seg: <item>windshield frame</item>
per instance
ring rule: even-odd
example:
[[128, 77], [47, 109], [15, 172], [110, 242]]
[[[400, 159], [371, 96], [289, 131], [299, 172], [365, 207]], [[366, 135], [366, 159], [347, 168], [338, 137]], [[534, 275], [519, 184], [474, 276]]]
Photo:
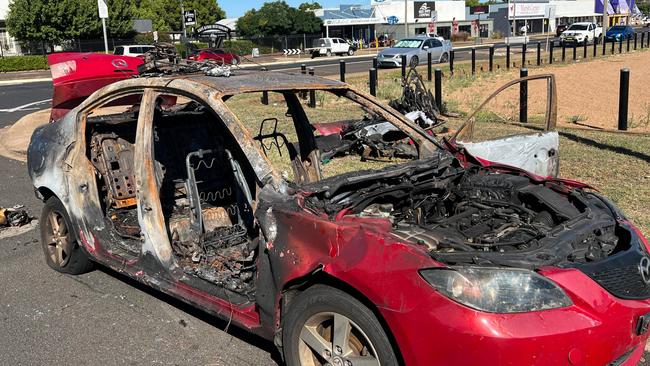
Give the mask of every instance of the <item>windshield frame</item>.
[[589, 24], [573, 24], [566, 29], [566, 30], [573, 31], [584, 31], [588, 30], [589, 26]]

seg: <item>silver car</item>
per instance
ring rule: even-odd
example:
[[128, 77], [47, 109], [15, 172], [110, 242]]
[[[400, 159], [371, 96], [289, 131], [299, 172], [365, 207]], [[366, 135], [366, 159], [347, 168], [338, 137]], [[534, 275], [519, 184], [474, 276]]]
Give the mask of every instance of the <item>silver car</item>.
[[452, 50], [452, 46], [451, 42], [440, 37], [419, 36], [401, 40], [391, 47], [381, 51], [378, 56], [378, 67], [387, 66], [401, 67], [401, 56], [405, 54], [407, 64], [411, 66], [416, 66], [421, 63], [426, 63], [428, 55], [426, 54], [431, 53], [433, 62], [446, 63], [449, 59], [450, 51]]

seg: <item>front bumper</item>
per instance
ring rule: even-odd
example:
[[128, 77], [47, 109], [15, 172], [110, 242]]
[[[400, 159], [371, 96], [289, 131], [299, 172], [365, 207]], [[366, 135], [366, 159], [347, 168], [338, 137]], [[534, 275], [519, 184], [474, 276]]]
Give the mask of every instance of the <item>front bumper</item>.
[[384, 66], [401, 67], [401, 57], [394, 58], [390, 57], [392, 58], [378, 58], [377, 62], [379, 67], [380, 66]]
[[609, 365], [636, 365], [643, 353], [648, 333], [637, 334], [639, 319], [650, 312], [650, 300], [623, 300], [614, 297], [578, 269], [553, 269], [540, 272], [560, 285], [572, 299], [573, 305], [569, 307], [544, 311], [509, 314], [497, 314], [478, 311], [459, 304], [437, 293], [431, 288], [423, 287], [421, 293], [408, 295], [420, 298], [419, 304], [405, 311], [380, 310], [396, 339], [407, 365]]
[[567, 43], [580, 43], [584, 42], [584, 37], [582, 36], [566, 36], [568, 37], [560, 38], [560, 39], [562, 42]]

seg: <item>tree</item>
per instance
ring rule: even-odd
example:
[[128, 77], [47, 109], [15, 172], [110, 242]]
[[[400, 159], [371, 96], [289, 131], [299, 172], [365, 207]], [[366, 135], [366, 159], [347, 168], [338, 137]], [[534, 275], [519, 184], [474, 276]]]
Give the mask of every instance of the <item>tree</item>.
[[6, 17], [6, 22], [8, 30], [13, 36], [22, 41], [37, 41], [42, 43], [51, 45], [56, 43], [60, 43], [75, 36], [74, 24], [74, 16], [78, 7], [78, 3], [73, 0], [15, 0], [9, 4], [9, 11]]
[[[163, 31], [182, 31], [182, 23], [180, 0], [140, 0], [136, 2], [136, 8], [135, 13], [137, 18], [142, 19], [151, 19], [153, 24], [154, 30]], [[207, 24], [212, 24], [225, 17], [225, 13], [219, 6], [215, 0], [186, 0], [183, 2], [185, 10], [197, 10], [197, 23], [194, 27], [198, 27]]]
[[305, 11], [315, 10], [318, 9], [322, 9], [322, 7], [318, 2], [314, 2], [308, 3], [306, 2], [299, 5], [298, 10]]
[[[135, 11], [134, 5], [129, 0], [108, 0], [107, 4], [109, 11], [109, 17], [107, 20], [107, 32], [109, 36], [119, 38], [125, 38], [133, 35], [133, 22]], [[98, 38], [102, 36], [102, 29], [101, 20], [98, 16], [97, 0], [78, 0], [79, 6], [77, 11], [73, 20], [73, 27], [75, 31], [75, 37], [86, 39]]]
[[278, 0], [265, 3], [259, 10], [251, 9], [238, 19], [237, 26], [238, 33], [244, 36], [254, 37], [255, 36], [275, 36], [302, 33], [312, 33], [317, 32], [321, 29], [322, 21], [309, 10], [302, 10], [291, 7], [284, 1]]

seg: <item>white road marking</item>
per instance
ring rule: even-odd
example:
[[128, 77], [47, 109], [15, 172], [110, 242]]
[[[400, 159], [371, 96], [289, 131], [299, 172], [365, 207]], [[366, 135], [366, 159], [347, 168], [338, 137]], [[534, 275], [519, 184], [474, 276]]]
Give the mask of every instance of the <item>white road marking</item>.
[[37, 109], [38, 108], [28, 108], [34, 106], [48, 102], [49, 102], [53, 99], [48, 99], [44, 100], [30, 103], [12, 108], [8, 109], [0, 109], [0, 112], [13, 113], [19, 111], [25, 111]]

